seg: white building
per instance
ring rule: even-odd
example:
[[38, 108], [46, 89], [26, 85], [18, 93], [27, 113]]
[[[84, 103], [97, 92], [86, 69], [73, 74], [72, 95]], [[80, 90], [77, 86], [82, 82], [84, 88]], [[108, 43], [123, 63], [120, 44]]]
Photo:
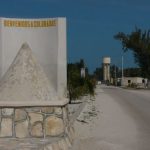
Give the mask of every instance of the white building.
[[140, 77], [124, 77], [123, 80], [123, 85], [125, 86], [129, 86], [133, 84], [138, 86], [139, 87], [145, 87], [147, 84], [147, 79]]
[[0, 77], [1, 77], [5, 74], [15, 57], [20, 48], [23, 43], [28, 43], [34, 54], [40, 63], [43, 67], [52, 85], [60, 97], [64, 96], [64, 95], [66, 88], [67, 79], [66, 78], [66, 18], [57, 18], [35, 19], [26, 19], [6, 18], [0, 18]]

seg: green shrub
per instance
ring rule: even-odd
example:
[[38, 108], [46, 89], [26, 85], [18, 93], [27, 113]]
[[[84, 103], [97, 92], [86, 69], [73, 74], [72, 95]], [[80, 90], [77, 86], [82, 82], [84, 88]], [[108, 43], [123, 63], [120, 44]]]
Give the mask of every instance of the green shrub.
[[94, 90], [96, 83], [96, 81], [89, 76], [88, 72], [86, 72], [86, 77], [81, 77], [80, 72], [80, 70], [83, 66], [79, 63], [71, 64], [73, 63], [69, 64], [68, 63], [67, 72], [67, 84], [68, 92], [68, 96], [70, 100], [70, 104], [72, 99], [73, 100], [80, 98], [82, 96], [87, 95], [85, 94], [89, 94], [93, 96], [94, 96]]

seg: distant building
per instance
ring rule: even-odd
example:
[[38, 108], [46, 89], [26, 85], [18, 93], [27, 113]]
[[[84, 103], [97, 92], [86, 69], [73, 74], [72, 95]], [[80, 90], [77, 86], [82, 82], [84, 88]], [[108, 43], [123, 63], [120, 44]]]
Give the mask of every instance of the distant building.
[[148, 82], [148, 80], [144, 78], [140, 77], [124, 77], [123, 82], [123, 86], [129, 86], [136, 85], [138, 87], [142, 87], [140, 88], [145, 87], [146, 87]]

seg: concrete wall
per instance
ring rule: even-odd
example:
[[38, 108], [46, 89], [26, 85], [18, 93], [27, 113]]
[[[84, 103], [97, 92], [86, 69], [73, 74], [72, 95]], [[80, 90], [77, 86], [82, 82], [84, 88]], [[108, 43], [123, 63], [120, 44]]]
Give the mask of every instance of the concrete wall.
[[[0, 73], [0, 77], [2, 77], [8, 69], [21, 46], [24, 42], [27, 42], [33, 51], [36, 57], [42, 66], [48, 77], [52, 85], [58, 93], [59, 97], [63, 97], [66, 89], [66, 85], [67, 81], [66, 76], [66, 19], [64, 18], [58, 18], [36, 19], [30, 19], [0, 18]], [[56, 23], [51, 25], [36, 26], [35, 21], [39, 22], [44, 21], [53, 21]], [[17, 22], [22, 22], [20, 21], [25, 21], [29, 23], [34, 23], [32, 24], [26, 24], [26, 26], [22, 25]], [[5, 22], [9, 22], [6, 25]], [[14, 21], [13, 23], [10, 21]]]

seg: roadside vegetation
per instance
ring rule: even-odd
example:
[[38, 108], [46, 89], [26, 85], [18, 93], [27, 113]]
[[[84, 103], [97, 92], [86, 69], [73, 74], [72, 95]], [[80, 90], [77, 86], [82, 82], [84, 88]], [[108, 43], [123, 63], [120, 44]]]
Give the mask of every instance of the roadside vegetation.
[[150, 79], [150, 30], [143, 30], [138, 28], [134, 28], [136, 29], [129, 34], [126, 34], [122, 32], [117, 33], [114, 37], [115, 39], [120, 41], [122, 45], [123, 51], [125, 52], [129, 50], [133, 52], [135, 61], [139, 66], [141, 70], [140, 70], [143, 77], [146, 78]]
[[[96, 82], [90, 74], [89, 76], [88, 69], [89, 68], [85, 67], [85, 64], [83, 58], [82, 60], [81, 58], [80, 62], [73, 63], [69, 63], [67, 66], [67, 84], [68, 92], [68, 96], [70, 100], [70, 104], [71, 103], [73, 99], [74, 100], [78, 99], [83, 96], [89, 94], [92, 96], [94, 96], [94, 91], [96, 83]], [[82, 76], [81, 73], [81, 68], [85, 68], [85, 76]]]

